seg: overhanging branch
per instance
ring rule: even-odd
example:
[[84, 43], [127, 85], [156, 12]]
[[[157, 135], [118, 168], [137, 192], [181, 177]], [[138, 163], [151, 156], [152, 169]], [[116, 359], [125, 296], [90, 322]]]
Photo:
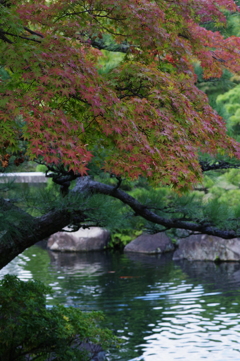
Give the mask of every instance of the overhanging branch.
[[107, 195], [118, 199], [129, 206], [138, 215], [149, 221], [163, 226], [167, 228], [184, 229], [204, 234], [207, 234], [220, 237], [225, 239], [229, 239], [234, 238], [240, 236], [240, 230], [239, 233], [232, 230], [222, 230], [216, 227], [212, 226], [208, 224], [203, 224], [197, 223], [190, 221], [186, 221], [175, 218], [168, 218], [162, 217], [153, 212], [134, 198], [120, 189], [115, 187], [98, 182], [94, 181], [89, 177], [84, 177], [78, 179], [77, 183], [73, 191], [78, 192], [88, 191], [94, 193], [99, 193]]
[[[3, 199], [0, 199], [0, 207], [3, 212], [7, 212], [13, 210], [18, 213], [20, 221], [13, 225], [11, 232], [10, 231], [0, 234], [0, 268], [4, 267], [8, 263], [27, 248], [42, 240], [49, 238], [52, 234], [62, 230], [65, 227], [73, 223], [80, 226], [88, 220], [87, 209], [82, 210], [82, 204], [70, 210], [68, 202], [59, 210], [53, 210], [40, 217], [33, 217], [14, 205], [14, 204]], [[93, 180], [88, 176], [78, 178], [76, 185], [73, 190], [68, 192], [70, 196], [80, 193], [87, 196], [96, 193], [103, 194], [118, 199], [132, 209], [136, 215], [140, 216], [153, 223], [158, 224], [168, 229], [183, 229], [191, 232], [212, 235], [227, 239], [235, 238], [240, 236], [240, 228], [238, 231], [230, 230], [222, 230], [205, 222], [199, 222], [176, 218], [169, 218], [160, 216], [144, 205], [139, 202], [127, 193], [117, 187], [104, 184]]]

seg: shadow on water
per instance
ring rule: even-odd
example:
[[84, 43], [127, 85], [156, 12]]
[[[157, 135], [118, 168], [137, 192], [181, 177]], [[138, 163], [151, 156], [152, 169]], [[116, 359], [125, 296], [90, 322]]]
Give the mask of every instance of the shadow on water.
[[181, 261], [174, 261], [177, 266], [187, 275], [189, 279], [202, 284], [206, 287], [209, 285], [217, 290], [230, 292], [231, 291], [238, 290], [240, 287], [240, 262], [223, 262], [219, 263], [198, 261], [192, 262], [185, 260]]

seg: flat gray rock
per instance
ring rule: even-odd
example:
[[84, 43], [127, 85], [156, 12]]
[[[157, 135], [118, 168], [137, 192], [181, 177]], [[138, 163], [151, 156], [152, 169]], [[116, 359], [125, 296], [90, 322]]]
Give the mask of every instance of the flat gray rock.
[[174, 253], [173, 260], [177, 260], [186, 259], [192, 261], [198, 260], [203, 261], [240, 261], [240, 238], [228, 239], [229, 240], [218, 237], [198, 234], [199, 235], [193, 235], [179, 241], [179, 245], [178, 249]]
[[51, 251], [70, 252], [80, 252], [99, 251], [104, 249], [108, 244], [110, 237], [110, 232], [102, 228], [98, 227], [91, 227], [84, 229], [80, 228], [77, 232], [58, 232], [54, 234], [50, 237], [48, 241], [47, 246]]
[[151, 254], [162, 253], [172, 251], [174, 250], [174, 246], [173, 244], [167, 235], [163, 232], [162, 232], [157, 233], [152, 235], [148, 234], [143, 234], [138, 237], [127, 245], [125, 246], [124, 251], [125, 252], [134, 252]]

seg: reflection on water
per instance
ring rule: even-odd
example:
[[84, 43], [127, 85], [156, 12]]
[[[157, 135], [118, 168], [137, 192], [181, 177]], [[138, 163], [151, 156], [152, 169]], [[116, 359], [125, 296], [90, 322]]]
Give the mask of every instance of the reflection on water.
[[13, 261], [3, 268], [0, 272], [0, 277], [2, 278], [4, 275], [9, 274], [15, 275], [19, 277], [19, 279], [24, 280], [32, 279], [32, 273], [28, 270], [25, 269], [25, 267], [30, 259], [26, 256], [23, 254], [19, 255], [21, 256], [15, 258]]
[[2, 270], [0, 276], [6, 273], [16, 274], [22, 279], [26, 280], [30, 278], [39, 279], [53, 287], [54, 293], [53, 297], [48, 296], [48, 304], [53, 305], [57, 301], [63, 304], [78, 307], [84, 310], [102, 310], [106, 315], [105, 325], [114, 330], [116, 334], [124, 340], [123, 345], [120, 350], [113, 350], [108, 360], [133, 361], [153, 361], [194, 360], [213, 359], [218, 361], [235, 360], [240, 359], [240, 328], [239, 319], [240, 263], [224, 263], [217, 265], [210, 262], [172, 262], [170, 253], [164, 256], [158, 255], [143, 255], [131, 254], [127, 255], [100, 253], [67, 254], [59, 253], [52, 253], [36, 246], [27, 250], [9, 265]]

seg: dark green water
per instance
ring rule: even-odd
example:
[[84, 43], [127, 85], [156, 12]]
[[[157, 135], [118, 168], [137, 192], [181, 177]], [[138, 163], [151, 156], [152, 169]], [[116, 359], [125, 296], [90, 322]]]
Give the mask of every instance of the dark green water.
[[83, 310], [103, 310], [106, 316], [106, 325], [125, 341], [120, 350], [113, 350], [107, 359], [113, 361], [117, 360], [126, 361], [140, 361], [207, 360], [223, 361], [240, 359], [240, 263], [223, 263], [218, 265], [206, 262], [172, 262], [170, 254], [165, 256], [130, 255], [93, 253], [77, 254], [67, 254], [51, 253], [36, 246], [27, 250], [4, 269], [0, 272], [0, 278], [5, 273], [15, 274], [25, 280], [32, 278], [41, 280], [46, 284], [51, 285], [54, 290], [54, 298], [48, 297], [48, 305], [54, 305], [57, 301], [63, 304], [81, 308]]

